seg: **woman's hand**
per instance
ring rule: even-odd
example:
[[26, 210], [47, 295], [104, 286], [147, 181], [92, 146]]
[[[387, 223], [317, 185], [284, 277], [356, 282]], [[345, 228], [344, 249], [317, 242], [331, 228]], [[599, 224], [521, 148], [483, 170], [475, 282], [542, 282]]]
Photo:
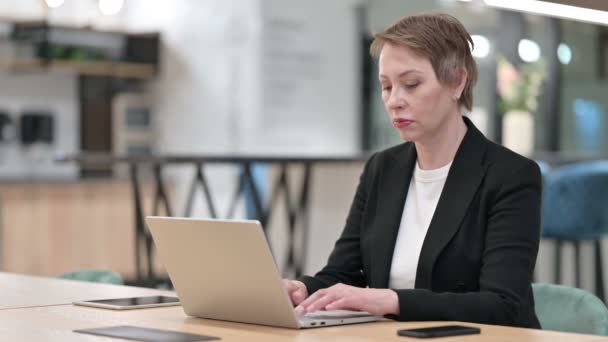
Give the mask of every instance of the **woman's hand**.
[[341, 309], [348, 310], [365, 311], [377, 316], [383, 316], [389, 314], [399, 314], [399, 309], [398, 296], [393, 290], [387, 289], [360, 288], [342, 284], [337, 284], [328, 288], [319, 290], [298, 305], [295, 310], [297, 314], [302, 315], [319, 310], [336, 310]]
[[307, 288], [304, 283], [296, 280], [283, 279], [283, 284], [288, 293], [291, 300], [294, 305], [298, 305], [308, 297], [308, 292]]

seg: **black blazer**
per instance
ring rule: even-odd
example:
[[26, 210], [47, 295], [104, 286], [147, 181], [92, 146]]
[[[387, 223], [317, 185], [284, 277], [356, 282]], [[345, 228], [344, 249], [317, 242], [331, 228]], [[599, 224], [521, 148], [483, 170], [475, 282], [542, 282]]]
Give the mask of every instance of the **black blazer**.
[[[399, 299], [400, 315], [392, 318], [400, 320], [451, 320], [523, 327], [541, 328], [535, 313], [531, 283], [540, 237], [540, 215], [541, 181], [539, 168], [536, 163], [486, 139], [465, 116], [468, 130], [455, 156], [421, 250], [416, 276], [415, 289], [395, 289]], [[391, 263], [409, 184], [417, 158], [414, 143], [408, 142], [375, 154], [368, 160], [360, 180], [344, 229], [333, 250], [325, 267], [313, 277], [300, 277], [311, 293], [339, 282], [360, 287], [388, 288]]]

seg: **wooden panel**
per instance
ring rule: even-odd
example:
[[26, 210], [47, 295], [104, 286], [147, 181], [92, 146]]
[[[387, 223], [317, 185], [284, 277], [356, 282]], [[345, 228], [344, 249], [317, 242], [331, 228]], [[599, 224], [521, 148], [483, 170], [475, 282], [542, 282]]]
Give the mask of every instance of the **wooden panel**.
[[[49, 276], [55, 276], [66, 271], [89, 268], [99, 268], [108, 269], [118, 272], [126, 278], [133, 278], [135, 274], [134, 239], [134, 220], [131, 188], [129, 182], [107, 181], [89, 181], [78, 183], [48, 184], [0, 184], [0, 195], [2, 199], [2, 243], [0, 251], [2, 256], [0, 270], [10, 272]], [[152, 185], [146, 185], [142, 187], [145, 208], [151, 208]], [[160, 264], [156, 270], [162, 273]]]

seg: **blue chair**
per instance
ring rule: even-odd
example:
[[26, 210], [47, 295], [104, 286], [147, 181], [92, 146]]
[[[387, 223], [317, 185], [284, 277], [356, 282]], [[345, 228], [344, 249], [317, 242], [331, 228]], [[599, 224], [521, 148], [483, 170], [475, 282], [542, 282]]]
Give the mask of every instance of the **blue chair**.
[[542, 329], [576, 333], [603, 335], [608, 335], [608, 309], [600, 299], [588, 292], [580, 289], [559, 285], [534, 283], [532, 286], [535, 304], [535, 311], [541, 325]]
[[580, 288], [580, 241], [594, 241], [595, 252], [596, 294], [604, 301], [604, 287], [601, 245], [600, 240], [608, 231], [608, 161], [598, 161], [574, 164], [555, 170], [548, 176], [542, 202], [542, 237], [556, 240], [555, 249], [556, 256], [555, 269], [555, 282], [559, 283], [561, 279], [561, 251], [563, 242], [570, 242], [574, 244], [575, 256], [575, 264], [576, 286]]
[[[270, 170], [267, 165], [260, 163], [256, 163], [251, 166], [251, 172], [252, 180], [254, 183], [263, 206], [266, 195], [266, 189], [269, 182]], [[245, 210], [246, 218], [249, 219], [260, 219], [265, 213], [259, 213], [256, 207], [253, 193], [247, 185], [244, 189]]]
[[[551, 165], [549, 163], [542, 160], [535, 160], [535, 161], [539, 167], [541, 173], [542, 183], [543, 192], [544, 192], [548, 176], [552, 169]], [[537, 280], [536, 279], [536, 271], [534, 275], [533, 273], [533, 281]]]
[[76, 271], [66, 272], [56, 278], [90, 282], [103, 283], [107, 284], [122, 285], [124, 284], [122, 277], [117, 273], [107, 270], [80, 270]]
[[535, 160], [540, 169], [541, 175], [543, 179], [543, 183], [548, 176], [552, 168], [547, 162], [540, 160]]

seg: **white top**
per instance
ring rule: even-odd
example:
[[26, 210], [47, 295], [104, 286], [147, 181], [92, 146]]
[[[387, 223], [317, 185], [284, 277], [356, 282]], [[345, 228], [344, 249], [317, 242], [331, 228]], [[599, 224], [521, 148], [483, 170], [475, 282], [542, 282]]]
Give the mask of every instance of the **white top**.
[[444, 186], [452, 161], [439, 169], [429, 170], [421, 170], [417, 162], [413, 176], [410, 182], [394, 251], [391, 267], [389, 282], [389, 288], [398, 289], [413, 289], [415, 285], [416, 275], [420, 252], [429, 226]]

